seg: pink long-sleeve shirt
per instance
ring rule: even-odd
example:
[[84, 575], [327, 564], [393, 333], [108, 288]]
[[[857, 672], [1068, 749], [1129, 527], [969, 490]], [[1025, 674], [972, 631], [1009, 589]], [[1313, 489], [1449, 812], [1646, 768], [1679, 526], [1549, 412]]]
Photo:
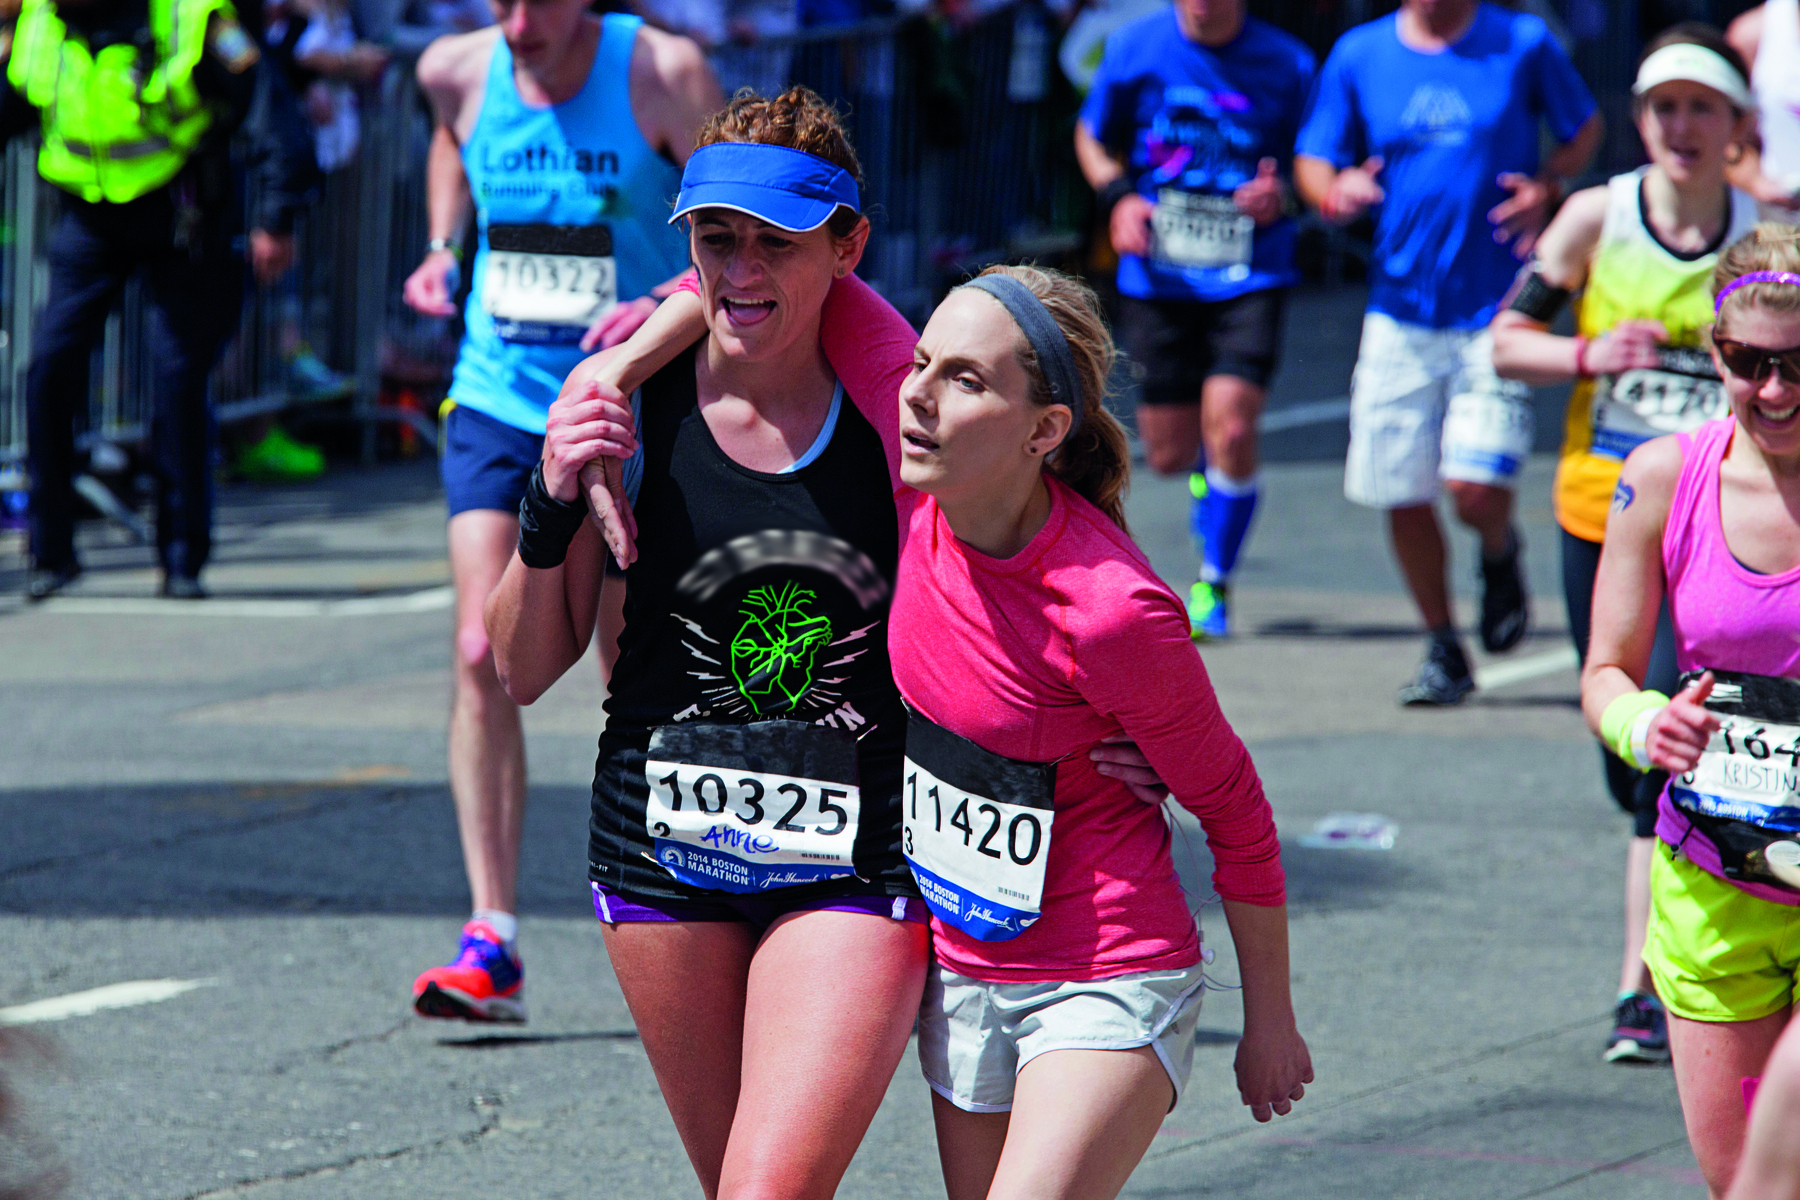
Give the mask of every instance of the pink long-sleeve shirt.
[[1224, 898], [1262, 905], [1285, 903], [1285, 884], [1272, 814], [1249, 754], [1221, 712], [1180, 603], [1127, 534], [1072, 490], [1051, 478], [1052, 515], [1026, 549], [1006, 561], [990, 558], [955, 538], [934, 499], [899, 485], [898, 390], [910, 369], [917, 334], [890, 306], [853, 276], [834, 285], [822, 329], [823, 347], [851, 397], [888, 447], [904, 541], [890, 623], [890, 652], [901, 693], [924, 716], [995, 754], [1030, 761], [1058, 761], [1053, 830], [1039, 920], [1014, 940], [984, 943], [934, 920], [936, 955], [952, 971], [990, 981], [1091, 979], [1194, 965], [1202, 950], [1170, 854], [1170, 830], [1161, 812], [1096, 770], [1086, 753], [1120, 732], [1135, 740], [1183, 806], [1199, 818], [1215, 860], [1214, 886]]

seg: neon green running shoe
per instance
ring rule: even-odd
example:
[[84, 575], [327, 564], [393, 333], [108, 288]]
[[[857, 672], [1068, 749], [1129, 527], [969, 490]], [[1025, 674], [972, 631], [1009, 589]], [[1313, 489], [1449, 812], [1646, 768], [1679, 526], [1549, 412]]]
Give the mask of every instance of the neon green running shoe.
[[277, 425], [271, 427], [263, 438], [241, 450], [234, 465], [236, 473], [242, 478], [258, 482], [295, 482], [311, 480], [323, 475], [326, 457], [320, 448], [294, 441]]
[[1229, 635], [1228, 620], [1229, 589], [1227, 584], [1197, 581], [1190, 590], [1187, 605], [1192, 638], [1198, 642], [1225, 638]]

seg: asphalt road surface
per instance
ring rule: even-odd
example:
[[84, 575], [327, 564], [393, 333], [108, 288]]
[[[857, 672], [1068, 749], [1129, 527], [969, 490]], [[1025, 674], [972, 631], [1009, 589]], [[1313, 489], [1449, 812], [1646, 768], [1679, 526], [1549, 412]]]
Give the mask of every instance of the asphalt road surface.
[[[407, 1014], [410, 979], [451, 954], [468, 903], [444, 776], [450, 620], [441, 504], [431, 464], [334, 473], [316, 486], [225, 490], [213, 601], [184, 606], [156, 601], [148, 553], [107, 528], [87, 531], [89, 574], [71, 596], [31, 610], [0, 601], [0, 1017], [45, 1037], [55, 1060], [13, 1068], [26, 1101], [26, 1131], [0, 1147], [0, 1178], [60, 1161], [80, 1197], [692, 1197], [698, 1193], [606, 960], [585, 887], [585, 821], [601, 693], [590, 661], [527, 712], [532, 783], [520, 902], [532, 1021], [521, 1029], [424, 1022]], [[1537, 619], [1531, 638], [1483, 672], [1484, 688], [1454, 712], [1400, 710], [1392, 698], [1422, 649], [1377, 517], [1341, 499], [1342, 407], [1359, 315], [1354, 296], [1300, 296], [1290, 319], [1288, 364], [1273, 399], [1264, 502], [1236, 591], [1237, 639], [1204, 651], [1225, 707], [1259, 763], [1287, 849], [1297, 1011], [1319, 1078], [1293, 1116], [1259, 1127], [1237, 1101], [1230, 1068], [1242, 1010], [1229, 989], [1207, 995], [1192, 1085], [1125, 1192], [1132, 1197], [1694, 1198], [1705, 1194], [1685, 1141], [1670, 1071], [1600, 1063], [1617, 973], [1625, 823], [1602, 792], [1596, 753], [1576, 710], [1548, 496], [1551, 458], [1534, 459], [1520, 493]], [[858, 1199], [941, 1196], [926, 1087], [908, 1056], [840, 1191]], [[1185, 484], [1143, 474], [1131, 497], [1133, 528], [1171, 584], [1184, 590], [1196, 565], [1185, 536]], [[1306, 850], [1297, 840], [1332, 812], [1380, 813], [1399, 825], [1393, 850]], [[1197, 896], [1210, 869], [1191, 821], [1175, 847]], [[1203, 912], [1221, 983], [1237, 975], [1217, 906]], [[1465, 619], [1472, 617], [1472, 545], [1459, 535], [1455, 571]], [[1543, 394], [1538, 444], [1555, 445], [1560, 396]], [[17, 556], [8, 552], [0, 588], [17, 592]]]

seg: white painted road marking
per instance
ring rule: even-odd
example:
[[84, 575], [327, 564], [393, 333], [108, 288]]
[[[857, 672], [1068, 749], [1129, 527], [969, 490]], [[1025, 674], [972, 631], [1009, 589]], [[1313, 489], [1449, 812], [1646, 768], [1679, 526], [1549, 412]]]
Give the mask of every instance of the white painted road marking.
[[1351, 410], [1349, 397], [1338, 397], [1287, 406], [1273, 411], [1265, 411], [1259, 419], [1259, 430], [1263, 433], [1273, 433], [1311, 425], [1329, 423], [1346, 418]]
[[1500, 688], [1576, 667], [1578, 660], [1573, 646], [1565, 646], [1556, 650], [1514, 661], [1494, 663], [1477, 669], [1473, 674], [1477, 687], [1484, 690]]
[[0, 1009], [0, 1026], [13, 1026], [56, 1021], [103, 1011], [166, 1001], [196, 989], [218, 985], [219, 979], [209, 978], [194, 980], [165, 979], [124, 982]]
[[328, 600], [271, 598], [265, 599], [214, 598], [201, 601], [172, 600], [147, 597], [56, 597], [39, 606], [35, 612], [69, 615], [246, 617], [258, 618], [337, 617], [408, 614], [447, 610], [455, 604], [455, 589], [450, 584], [401, 594]]

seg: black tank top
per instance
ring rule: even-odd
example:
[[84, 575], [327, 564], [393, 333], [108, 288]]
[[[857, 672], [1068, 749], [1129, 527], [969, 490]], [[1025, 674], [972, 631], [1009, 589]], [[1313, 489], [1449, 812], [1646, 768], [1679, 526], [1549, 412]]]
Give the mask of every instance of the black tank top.
[[884, 450], [875, 431], [850, 403], [843, 404], [828, 444], [816, 459], [794, 472], [770, 475], [734, 462], [718, 445], [698, 408], [695, 346], [657, 373], [643, 386], [639, 435], [645, 459], [636, 507], [638, 558], [627, 571], [626, 623], [612, 679], [596, 777], [590, 847], [590, 878], [621, 891], [681, 899], [697, 890], [672, 878], [650, 855], [644, 764], [653, 729], [696, 721], [730, 725], [781, 719], [842, 730], [855, 738], [863, 806], [853, 852], [857, 877], [781, 890], [799, 899], [819, 892], [917, 894], [900, 852], [899, 790], [906, 721], [887, 655], [887, 620], [898, 555], [897, 523]]

